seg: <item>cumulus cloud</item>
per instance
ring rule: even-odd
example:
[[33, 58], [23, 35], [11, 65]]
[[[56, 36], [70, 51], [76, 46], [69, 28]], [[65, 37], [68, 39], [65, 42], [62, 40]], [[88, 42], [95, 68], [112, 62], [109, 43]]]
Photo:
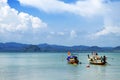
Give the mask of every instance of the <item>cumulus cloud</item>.
[[[117, 27], [118, 31], [117, 29], [116, 32], [118, 32], [119, 29], [119, 25], [116, 26], [116, 24], [120, 23], [118, 21], [120, 12], [118, 8], [119, 8], [120, 2], [112, 2], [109, 0], [79, 0], [74, 3], [66, 3], [61, 0], [19, 0], [20, 3], [24, 5], [29, 5], [37, 8], [46, 12], [51, 13], [66, 12], [72, 13], [75, 14], [86, 17], [93, 16], [97, 15], [103, 17], [104, 21], [104, 26], [103, 24], [104, 29], [99, 32], [95, 33], [93, 33], [97, 36], [98, 36], [111, 33], [112, 32], [113, 34], [112, 28], [113, 30], [115, 26], [115, 30]], [[108, 21], [110, 21], [111, 19], [111, 22], [108, 23]], [[115, 31], [113, 32], [115, 33]]]
[[105, 14], [104, 15], [104, 23], [103, 27], [105, 27], [103, 29], [93, 34], [94, 38], [100, 37], [106, 35], [112, 34], [119, 35], [120, 37], [120, 13], [119, 8], [120, 2], [113, 2], [115, 3], [110, 3], [106, 4], [107, 9]]
[[3, 4], [8, 2], [6, 1], [8, 0], [0, 0], [0, 3], [4, 3]]
[[95, 33], [90, 35], [89, 37], [91, 37], [91, 39], [96, 39], [102, 36], [113, 34], [117, 36], [120, 36], [120, 27], [113, 26], [115, 27], [111, 26], [106, 26], [108, 27], [103, 27], [105, 28]]
[[103, 12], [103, 8], [104, 6], [102, 4], [103, 0], [84, 0], [80, 1], [82, 0], [75, 1], [77, 2], [72, 4], [66, 3], [62, 2], [64, 1], [58, 0], [18, 0], [21, 4], [26, 5], [32, 6], [44, 11], [49, 13], [68, 12], [75, 14], [77, 14], [81, 16], [92, 16], [97, 14], [101, 14]]
[[0, 38], [1, 36], [4, 40], [5, 39], [11, 36], [12, 38], [14, 34], [15, 38], [16, 37], [19, 35], [20, 36], [24, 36], [22, 37], [26, 38], [24, 37], [28, 35], [25, 35], [29, 33], [29, 36], [33, 34], [34, 33], [38, 33], [44, 29], [48, 28], [47, 27], [47, 24], [43, 22], [40, 18], [36, 17], [33, 16], [23, 12], [18, 13], [18, 11], [12, 8], [11, 9], [7, 3], [7, 0], [1, 0], [0, 3]]

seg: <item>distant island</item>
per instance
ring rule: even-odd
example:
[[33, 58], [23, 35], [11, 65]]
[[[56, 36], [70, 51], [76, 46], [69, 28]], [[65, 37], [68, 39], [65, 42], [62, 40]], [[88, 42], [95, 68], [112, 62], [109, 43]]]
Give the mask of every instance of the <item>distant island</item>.
[[8, 42], [10, 43], [0, 43], [0, 52], [69, 52], [67, 51], [76, 52], [90, 52], [94, 51], [101, 52], [120, 52], [120, 46], [112, 47], [105, 47], [91, 46], [86, 46], [82, 45], [76, 46], [65, 46], [57, 45], [43, 44], [34, 45], [32, 44], [24, 44], [12, 42]]

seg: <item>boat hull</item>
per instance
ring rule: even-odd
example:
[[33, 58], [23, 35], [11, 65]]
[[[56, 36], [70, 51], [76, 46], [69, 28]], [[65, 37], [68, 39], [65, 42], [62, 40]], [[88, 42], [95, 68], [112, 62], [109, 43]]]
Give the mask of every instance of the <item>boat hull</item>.
[[99, 65], [105, 65], [107, 63], [105, 62], [98, 63], [96, 62], [89, 62], [90, 64]]
[[68, 62], [68, 64], [78, 65], [77, 64], [79, 63], [73, 62]]
[[71, 59], [67, 62], [70, 64], [78, 64], [80, 62], [77, 60]]

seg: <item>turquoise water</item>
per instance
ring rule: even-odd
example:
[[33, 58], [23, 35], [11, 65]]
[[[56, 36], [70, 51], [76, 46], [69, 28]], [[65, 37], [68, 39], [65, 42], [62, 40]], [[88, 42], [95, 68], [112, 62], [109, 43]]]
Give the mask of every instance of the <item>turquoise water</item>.
[[104, 66], [96, 65], [90, 65], [90, 67], [89, 68], [85, 67], [88, 65], [87, 56], [88, 53], [80, 53], [78, 54], [79, 60], [84, 64], [80, 64], [76, 66], [74, 65], [67, 64], [66, 60], [67, 54], [68, 53], [0, 53], [0, 80], [120, 80], [120, 57], [120, 53], [100, 53], [100, 55], [106, 55], [108, 58], [108, 64]]

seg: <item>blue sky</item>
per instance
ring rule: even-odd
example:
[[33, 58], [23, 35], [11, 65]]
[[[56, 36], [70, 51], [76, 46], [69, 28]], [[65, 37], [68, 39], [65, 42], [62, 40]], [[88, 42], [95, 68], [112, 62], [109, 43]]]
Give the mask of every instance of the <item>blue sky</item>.
[[118, 0], [1, 0], [0, 3], [0, 42], [15, 42], [33, 44], [39, 44], [43, 43], [54, 44], [71, 46], [74, 45], [82, 45], [95, 46], [93, 45], [102, 46], [119, 46], [120, 44], [120, 13], [119, 9], [120, 5], [120, 1]]

